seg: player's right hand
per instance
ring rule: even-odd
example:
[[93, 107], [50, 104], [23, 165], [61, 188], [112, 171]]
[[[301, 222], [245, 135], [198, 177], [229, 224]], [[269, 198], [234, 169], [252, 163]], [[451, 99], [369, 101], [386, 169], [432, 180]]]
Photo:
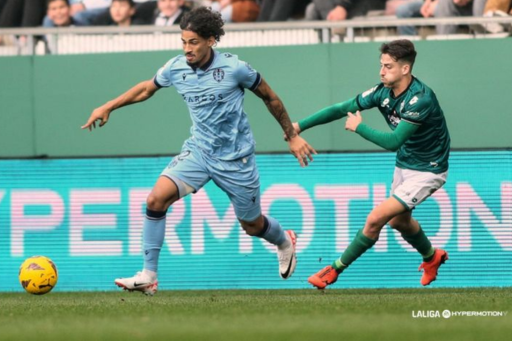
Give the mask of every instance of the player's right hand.
[[[301, 130], [299, 124], [297, 122], [293, 122], [295, 123], [292, 123], [294, 129], [297, 134], [300, 134]], [[287, 141], [288, 141], [288, 138], [286, 134], [284, 134], [284, 140]]]
[[81, 129], [89, 129], [89, 131], [92, 131], [92, 128], [96, 128], [96, 121], [100, 120], [99, 125], [99, 127], [101, 127], [107, 123], [111, 112], [111, 110], [107, 109], [102, 106], [94, 110], [91, 114], [87, 122], [82, 127], [81, 125]]

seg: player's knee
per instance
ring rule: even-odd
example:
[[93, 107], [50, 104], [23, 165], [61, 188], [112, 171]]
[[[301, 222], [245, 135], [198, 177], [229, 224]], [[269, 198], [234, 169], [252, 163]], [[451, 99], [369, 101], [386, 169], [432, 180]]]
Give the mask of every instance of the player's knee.
[[250, 236], [258, 236], [261, 234], [262, 230], [262, 226], [260, 226], [255, 222], [240, 221], [242, 227], [246, 234]]
[[152, 193], [150, 193], [147, 198], [146, 203], [148, 209], [154, 211], [164, 211], [169, 207], [165, 207], [165, 203], [157, 196]]
[[366, 225], [367, 228], [374, 231], [380, 231], [385, 224], [386, 224], [386, 220], [384, 216], [376, 212], [371, 212], [368, 216], [367, 218]]

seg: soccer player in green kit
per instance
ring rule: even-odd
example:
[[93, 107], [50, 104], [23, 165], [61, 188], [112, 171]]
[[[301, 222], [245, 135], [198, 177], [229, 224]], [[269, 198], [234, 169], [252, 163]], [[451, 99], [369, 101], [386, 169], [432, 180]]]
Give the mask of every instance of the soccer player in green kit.
[[[387, 223], [401, 233], [402, 237], [423, 256], [421, 285], [428, 285], [436, 279], [439, 267], [449, 258], [446, 251], [434, 248], [416, 220], [412, 216], [412, 210], [437, 190], [443, 186], [447, 179], [450, 138], [443, 112], [433, 91], [427, 86], [411, 74], [416, 55], [415, 46], [408, 40], [397, 40], [381, 45], [380, 70], [381, 83], [352, 99], [325, 108], [293, 125], [298, 133], [318, 125], [327, 123], [347, 116], [345, 129], [356, 133], [379, 146], [391, 151], [397, 151], [396, 163], [390, 197], [373, 209], [368, 216], [364, 228], [360, 230], [339, 259], [310, 277], [307, 281], [320, 290], [336, 282], [340, 273], [347, 269], [352, 263], [377, 242], [381, 230]], [[393, 132], [377, 131], [364, 124], [359, 111], [378, 107]]]

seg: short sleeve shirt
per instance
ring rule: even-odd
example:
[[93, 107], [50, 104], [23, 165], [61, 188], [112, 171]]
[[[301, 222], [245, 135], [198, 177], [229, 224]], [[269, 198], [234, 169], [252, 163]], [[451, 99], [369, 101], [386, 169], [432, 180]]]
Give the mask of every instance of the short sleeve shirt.
[[247, 116], [243, 108], [245, 89], [255, 90], [261, 82], [261, 75], [247, 63], [241, 60], [234, 54], [212, 50], [211, 58], [202, 68], [195, 68], [188, 65], [184, 56], [180, 55], [168, 61], [163, 67], [159, 69], [154, 79], [155, 84], [159, 87], [167, 87], [174, 86], [188, 107], [193, 124], [191, 128], [191, 134], [196, 145], [205, 153], [211, 157], [223, 160], [235, 160], [246, 156], [254, 152], [254, 140]]

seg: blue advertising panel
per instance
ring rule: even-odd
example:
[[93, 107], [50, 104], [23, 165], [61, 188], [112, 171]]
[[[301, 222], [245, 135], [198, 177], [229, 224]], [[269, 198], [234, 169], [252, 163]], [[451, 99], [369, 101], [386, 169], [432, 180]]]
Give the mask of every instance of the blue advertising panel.
[[[394, 168], [394, 153], [335, 153], [318, 155], [309, 167], [302, 169], [291, 155], [257, 155], [260, 170], [263, 213], [278, 219], [285, 228], [294, 229], [298, 235], [298, 267], [293, 277], [285, 281], [279, 278], [275, 247], [260, 239], [247, 236], [240, 227], [227, 196], [212, 183], [173, 205], [168, 211], [166, 235], [160, 258], [159, 275], [160, 289], [308, 288], [307, 277], [339, 257], [359, 228], [363, 227], [367, 215], [373, 207], [388, 197]], [[113, 278], [131, 276], [142, 267], [141, 239], [146, 197], [161, 171], [172, 158], [166, 157], [140, 158], [57, 159], [41, 160], [1, 160], [0, 166], [0, 291], [22, 291], [17, 279], [19, 265], [30, 255], [44, 255], [53, 259], [59, 270], [59, 282], [55, 291], [98, 290], [114, 290]], [[445, 186], [417, 208], [413, 213], [434, 245], [448, 250], [450, 259], [440, 270], [440, 274], [433, 287], [512, 286], [512, 152], [507, 151], [452, 152], [448, 181]], [[385, 226], [376, 245], [345, 271], [333, 288], [419, 287], [421, 257], [397, 233]]]

